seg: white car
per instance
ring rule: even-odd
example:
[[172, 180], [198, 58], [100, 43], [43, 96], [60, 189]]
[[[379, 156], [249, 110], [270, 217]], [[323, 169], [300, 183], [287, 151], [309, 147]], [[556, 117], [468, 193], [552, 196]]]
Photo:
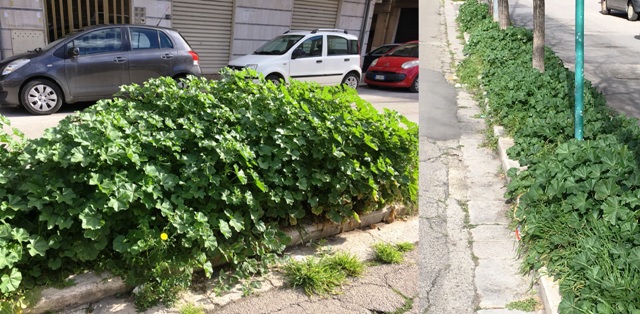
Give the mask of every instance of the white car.
[[264, 74], [266, 79], [276, 82], [283, 80], [288, 83], [290, 79], [305, 81], [314, 81], [322, 85], [332, 85], [345, 84], [354, 89], [358, 87], [362, 74], [358, 38], [343, 30], [331, 29], [318, 29], [311, 31], [288, 31], [267, 42], [251, 54], [240, 57], [230, 61], [228, 67], [237, 71], [248, 67]]

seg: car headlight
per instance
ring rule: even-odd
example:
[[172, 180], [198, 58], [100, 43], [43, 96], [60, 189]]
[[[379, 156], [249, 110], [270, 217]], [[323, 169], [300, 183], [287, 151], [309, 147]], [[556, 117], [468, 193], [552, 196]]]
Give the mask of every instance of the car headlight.
[[418, 66], [419, 64], [419, 60], [412, 60], [414, 61], [410, 61], [403, 63], [401, 67], [404, 69], [407, 69]]
[[379, 59], [375, 59], [375, 61], [374, 59], [370, 65], [370, 67], [372, 67], [376, 65], [378, 60]]
[[257, 70], [258, 65], [256, 64], [248, 64], [244, 67], [246, 68], [254, 70]]
[[2, 75], [7, 75], [11, 73], [30, 62], [30, 59], [17, 59], [8, 64], [2, 71]]

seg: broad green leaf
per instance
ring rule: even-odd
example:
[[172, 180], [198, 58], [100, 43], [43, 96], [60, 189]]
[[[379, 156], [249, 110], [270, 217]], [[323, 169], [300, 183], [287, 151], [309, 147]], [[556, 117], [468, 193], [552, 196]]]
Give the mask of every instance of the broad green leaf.
[[10, 275], [5, 274], [1, 277], [0, 290], [4, 295], [17, 290], [22, 280], [22, 276], [21, 272], [17, 269], [13, 268], [11, 271]]
[[32, 236], [30, 240], [30, 243], [26, 246], [29, 250], [29, 254], [32, 256], [40, 255], [41, 256], [45, 256], [45, 253], [49, 248], [48, 242], [43, 239], [42, 237], [38, 236]]
[[615, 187], [614, 188], [615, 183], [610, 179], [604, 179], [606, 180], [601, 180], [596, 183], [595, 188], [595, 199], [600, 200], [604, 200], [611, 196], [613, 192]]
[[236, 175], [242, 184], [246, 184], [247, 182], [247, 178], [243, 170], [241, 169], [239, 169], [238, 165], [235, 165], [234, 163], [234, 170], [236, 174]]
[[5, 269], [3, 268], [11, 267], [20, 260], [21, 254], [20, 250], [18, 246], [9, 246], [5, 247], [0, 247], [0, 269]]
[[237, 232], [242, 232], [240, 231], [244, 230], [244, 222], [240, 213], [238, 212], [236, 212], [233, 217], [232, 216], [229, 222], [229, 225], [233, 227]]
[[29, 239], [29, 235], [25, 229], [20, 228], [16, 228], [12, 230], [12, 235], [13, 239], [19, 242], [27, 242]]
[[102, 221], [102, 215], [97, 213], [90, 212], [89, 210], [85, 209], [79, 216], [82, 222], [82, 228], [85, 229], [95, 230], [99, 229], [104, 225], [104, 221]]
[[607, 221], [613, 225], [616, 225], [618, 219], [626, 219], [626, 213], [629, 211], [620, 205], [620, 201], [618, 197], [610, 197], [604, 201], [601, 207], [603, 211], [603, 220]]
[[130, 247], [130, 246], [127, 242], [126, 237], [122, 235], [118, 235], [113, 241], [113, 247], [114, 251], [121, 253], [127, 252]]
[[48, 262], [48, 267], [53, 270], [55, 270], [59, 269], [62, 265], [62, 259], [58, 257], [47, 260], [49, 261]]
[[263, 182], [261, 181], [259, 176], [253, 171], [252, 170], [251, 174], [254, 180], [255, 185], [263, 192], [267, 192], [267, 188]]
[[219, 223], [218, 224], [220, 232], [222, 233], [224, 237], [228, 239], [232, 236], [232, 232], [230, 228], [228, 223], [225, 220], [219, 219]]
[[55, 195], [58, 202], [65, 203], [71, 205], [73, 204], [73, 200], [74, 200], [76, 196], [72, 189], [66, 188], [64, 188], [62, 192], [56, 191]]
[[303, 177], [298, 180], [297, 185], [301, 190], [307, 190], [308, 188], [308, 186], [306, 178]]

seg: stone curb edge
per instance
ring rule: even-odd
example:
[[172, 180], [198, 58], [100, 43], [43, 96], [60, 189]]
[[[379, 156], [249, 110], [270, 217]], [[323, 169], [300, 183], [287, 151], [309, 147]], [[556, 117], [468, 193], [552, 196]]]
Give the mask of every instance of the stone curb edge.
[[[57, 311], [95, 302], [118, 294], [125, 293], [131, 290], [120, 277], [114, 276], [107, 273], [99, 274], [89, 272], [75, 275], [70, 278], [76, 284], [72, 286], [60, 289], [56, 288], [47, 288], [43, 290], [37, 303], [31, 309], [26, 309], [25, 313], [37, 314]], [[397, 217], [412, 214], [404, 205], [389, 205], [382, 209], [360, 216], [360, 223], [353, 218], [341, 224], [323, 223], [302, 226], [298, 228], [291, 228], [284, 230], [285, 234], [291, 238], [291, 242], [288, 247], [299, 245], [309, 241], [332, 236], [345, 232], [365, 227], [382, 222], [391, 222]]]
[[[539, 270], [538, 283], [540, 287], [540, 297], [544, 304], [545, 314], [558, 314], [558, 307], [561, 300], [558, 283], [556, 282], [550, 277], [546, 275], [546, 267]], [[494, 134], [498, 139], [498, 152], [501, 162], [503, 171], [507, 172], [509, 169], [514, 168], [521, 170], [527, 169], [525, 167], [521, 167], [518, 161], [512, 160], [507, 156], [507, 149], [514, 145], [514, 139], [507, 137], [503, 127], [501, 126], [494, 126], [493, 130]], [[506, 181], [510, 180], [507, 176]]]

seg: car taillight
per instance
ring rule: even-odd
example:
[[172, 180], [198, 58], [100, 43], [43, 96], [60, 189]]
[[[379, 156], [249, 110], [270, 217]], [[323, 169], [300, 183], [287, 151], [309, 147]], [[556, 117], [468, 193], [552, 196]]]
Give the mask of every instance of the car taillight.
[[192, 56], [193, 60], [193, 64], [195, 65], [199, 65], [199, 57], [197, 53], [193, 51], [188, 51], [188, 53]]

